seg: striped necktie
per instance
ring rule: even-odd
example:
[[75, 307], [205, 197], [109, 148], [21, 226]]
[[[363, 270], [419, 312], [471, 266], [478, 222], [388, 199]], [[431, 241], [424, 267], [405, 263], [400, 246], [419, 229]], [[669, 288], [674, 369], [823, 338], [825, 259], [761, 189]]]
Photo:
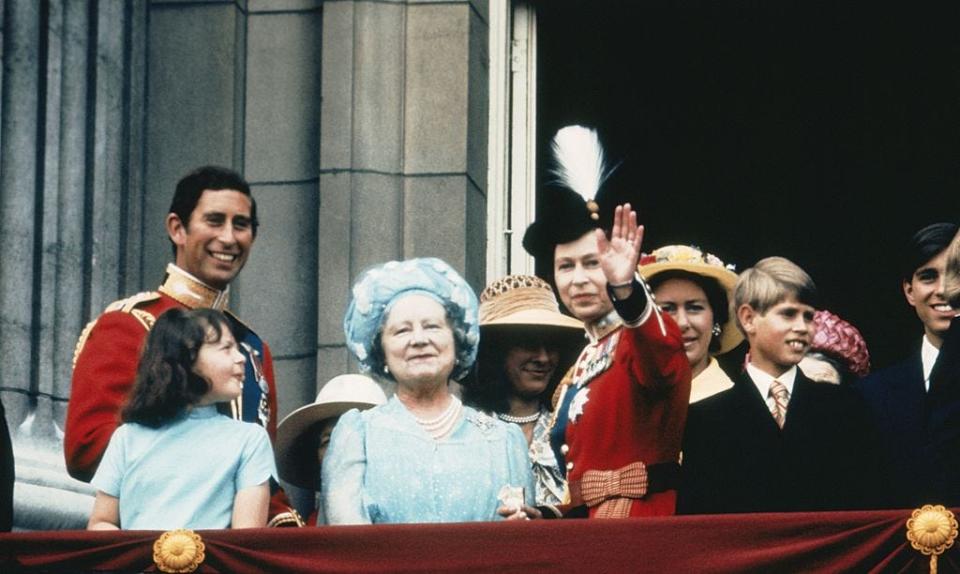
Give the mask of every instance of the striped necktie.
[[771, 413], [775, 421], [782, 430], [785, 422], [787, 404], [789, 400], [789, 392], [785, 386], [777, 380], [772, 380], [769, 390], [767, 402]]

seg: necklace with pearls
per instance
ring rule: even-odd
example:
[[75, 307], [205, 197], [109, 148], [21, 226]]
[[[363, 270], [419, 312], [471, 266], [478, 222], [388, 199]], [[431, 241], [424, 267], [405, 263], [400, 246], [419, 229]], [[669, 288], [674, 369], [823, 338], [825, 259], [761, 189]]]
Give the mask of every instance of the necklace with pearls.
[[425, 420], [415, 416], [413, 417], [421, 427], [436, 440], [440, 440], [450, 433], [459, 419], [462, 409], [462, 403], [457, 397], [451, 395], [448, 407], [438, 416], [432, 419]]
[[536, 422], [540, 417], [543, 411], [539, 411], [530, 415], [522, 416], [515, 416], [507, 414], [499, 413], [496, 414], [497, 418], [505, 422], [521, 425]]

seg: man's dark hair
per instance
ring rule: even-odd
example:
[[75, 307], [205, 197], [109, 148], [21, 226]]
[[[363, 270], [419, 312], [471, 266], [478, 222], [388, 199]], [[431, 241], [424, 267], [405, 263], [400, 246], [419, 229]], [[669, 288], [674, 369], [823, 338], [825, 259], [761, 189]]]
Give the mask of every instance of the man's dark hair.
[[902, 279], [909, 283], [912, 279], [914, 272], [940, 253], [945, 250], [958, 231], [958, 225], [942, 222], [929, 225], [916, 232], [912, 237], [907, 255], [904, 259], [904, 265], [901, 272]]
[[[197, 168], [182, 178], [178, 183], [168, 212], [176, 214], [184, 226], [188, 226], [191, 216], [204, 190], [234, 190], [242, 193], [251, 199], [251, 227], [254, 238], [256, 236], [259, 223], [257, 216], [257, 204], [251, 193], [250, 186], [240, 174], [228, 168], [218, 166], [208, 165]], [[173, 251], [176, 256], [176, 246], [173, 244]]]
[[160, 315], [148, 336], [141, 356], [134, 385], [127, 401], [121, 412], [121, 420], [126, 423], [134, 422], [153, 428], [162, 427], [180, 415], [185, 408], [196, 403], [208, 392], [210, 385], [194, 368], [200, 349], [205, 342], [218, 342], [225, 331], [232, 332], [231, 327], [225, 315], [219, 311], [203, 308], [192, 310], [173, 308]]

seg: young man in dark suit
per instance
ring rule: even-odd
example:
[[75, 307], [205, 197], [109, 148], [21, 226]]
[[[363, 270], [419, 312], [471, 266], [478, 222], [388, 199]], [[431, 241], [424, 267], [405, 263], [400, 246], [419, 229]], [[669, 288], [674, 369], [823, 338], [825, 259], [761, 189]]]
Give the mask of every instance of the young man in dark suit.
[[944, 444], [944, 433], [957, 434], [938, 422], [950, 402], [944, 393], [948, 388], [932, 388], [936, 364], [942, 379], [950, 374], [948, 369], [939, 365], [942, 346], [956, 312], [947, 299], [944, 288], [947, 248], [959, 229], [953, 223], [935, 223], [918, 231], [912, 238], [909, 256], [904, 263], [902, 274], [902, 290], [907, 301], [915, 310], [924, 331], [917, 350], [901, 362], [872, 374], [858, 384], [858, 388], [868, 403], [879, 431], [888, 482], [881, 505], [892, 508], [909, 508], [928, 503], [960, 505], [959, 485], [953, 486], [954, 496], [948, 497], [945, 476], [950, 466], [943, 457], [950, 453]]
[[686, 513], [762, 512], [832, 510], [869, 507], [873, 502], [877, 463], [872, 448], [869, 415], [856, 393], [846, 386], [813, 382], [796, 366], [811, 344], [816, 287], [809, 275], [787, 259], [770, 256], [741, 274], [734, 292], [734, 307], [738, 324], [751, 346], [745, 370], [735, 378], [734, 387], [690, 407], [684, 441], [679, 510]]

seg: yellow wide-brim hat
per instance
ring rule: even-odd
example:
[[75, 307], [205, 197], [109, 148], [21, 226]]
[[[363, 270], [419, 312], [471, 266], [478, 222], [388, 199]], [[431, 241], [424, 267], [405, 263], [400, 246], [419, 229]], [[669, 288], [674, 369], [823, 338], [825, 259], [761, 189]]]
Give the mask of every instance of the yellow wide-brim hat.
[[655, 250], [648, 255], [642, 256], [638, 265], [639, 274], [648, 282], [658, 274], [668, 271], [681, 271], [715, 280], [726, 294], [728, 306], [728, 320], [721, 326], [722, 330], [719, 342], [719, 348], [715, 355], [723, 354], [733, 349], [742, 342], [743, 336], [736, 324], [736, 316], [732, 307], [734, 290], [738, 277], [732, 265], [727, 265], [715, 255], [704, 252], [694, 246], [680, 245], [668, 245]]

